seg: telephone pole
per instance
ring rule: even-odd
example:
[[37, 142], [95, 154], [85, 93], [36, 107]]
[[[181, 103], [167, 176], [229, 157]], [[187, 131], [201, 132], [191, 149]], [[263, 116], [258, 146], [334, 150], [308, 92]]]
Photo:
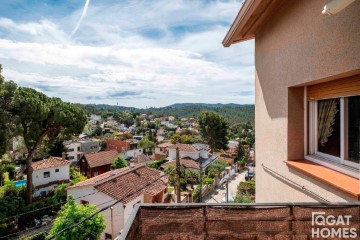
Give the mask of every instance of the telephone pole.
[[180, 159], [179, 148], [176, 148], [176, 170], [177, 176], [176, 191], [177, 199], [177, 203], [180, 203], [181, 201], [181, 193], [180, 180], [181, 176], [180, 163]]

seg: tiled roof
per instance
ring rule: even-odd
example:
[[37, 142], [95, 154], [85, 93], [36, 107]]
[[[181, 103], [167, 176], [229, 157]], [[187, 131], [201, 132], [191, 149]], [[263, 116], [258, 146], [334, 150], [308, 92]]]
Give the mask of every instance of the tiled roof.
[[134, 163], [139, 164], [139, 163], [143, 163], [151, 161], [151, 159], [147, 156], [143, 154], [142, 154], [138, 155], [138, 156], [134, 158]]
[[63, 166], [72, 164], [71, 163], [71, 162], [60, 157], [49, 157], [51, 158], [40, 160], [42, 161], [33, 162], [32, 165], [33, 170], [37, 170], [50, 168]]
[[95, 186], [96, 189], [117, 200], [121, 200], [124, 204], [134, 199], [138, 196], [145, 192], [151, 195], [155, 195], [166, 188], [167, 184], [163, 180], [159, 179], [161, 173], [155, 169], [144, 166], [141, 166], [129, 172], [119, 175], [118, 177], [112, 178]]
[[88, 179], [84, 181], [78, 183], [69, 187], [68, 188], [68, 189], [80, 187], [92, 185], [96, 184], [98, 182], [114, 175], [116, 175], [127, 170], [129, 170], [129, 167], [123, 167], [125, 168], [116, 169], [112, 171], [109, 171], [94, 177]]
[[164, 148], [167, 147], [174, 145], [171, 143], [167, 142], [165, 143], [160, 144], [156, 147]]
[[[195, 169], [199, 170], [200, 169], [200, 165], [194, 160], [188, 157], [185, 157], [180, 159], [180, 165], [185, 166], [183, 167], [191, 169]], [[165, 163], [160, 166], [164, 169], [166, 166], [171, 165], [176, 165], [176, 160], [172, 160], [170, 161]]]
[[196, 143], [191, 145], [198, 151], [202, 150], [209, 151], [210, 149], [209, 145], [206, 144]]
[[185, 144], [177, 143], [177, 144], [170, 146], [168, 146], [168, 149], [174, 149], [179, 148], [179, 151], [192, 152], [197, 152], [197, 151], [193, 146], [189, 144]]
[[96, 153], [85, 154], [84, 156], [88, 163], [90, 167], [91, 168], [92, 168], [105, 165], [112, 164], [115, 159], [116, 158], [117, 158], [119, 154], [118, 153], [116, 150], [111, 150], [109, 151], [104, 151]]

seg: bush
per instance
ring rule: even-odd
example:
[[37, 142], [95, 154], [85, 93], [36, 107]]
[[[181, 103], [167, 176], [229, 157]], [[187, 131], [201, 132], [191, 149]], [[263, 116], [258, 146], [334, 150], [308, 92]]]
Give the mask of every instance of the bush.
[[77, 171], [75, 169], [72, 165], [70, 168], [70, 173], [71, 185], [75, 184], [82, 181], [86, 180], [87, 178]]
[[203, 184], [213, 184], [214, 183], [214, 179], [212, 178], [207, 177], [203, 179]]
[[242, 194], [250, 195], [254, 195], [255, 193], [255, 181], [253, 180], [247, 180], [249, 181], [240, 182], [240, 184], [238, 186], [238, 192]]
[[72, 184], [70, 183], [63, 183], [65, 184], [61, 184], [56, 187], [54, 193], [54, 197], [58, 202], [62, 202], [66, 200], [67, 196], [67, 193], [66, 188]]
[[223, 172], [228, 165], [226, 161], [222, 160], [218, 160], [213, 163], [213, 164], [208, 167], [208, 175], [210, 178], [214, 178], [214, 177], [219, 175], [222, 171]]
[[113, 163], [113, 167], [116, 169], [118, 169], [123, 168], [127, 166], [127, 162], [121, 157], [117, 157], [114, 161]]
[[250, 197], [244, 194], [242, 194], [238, 193], [235, 197], [233, 201], [229, 201], [231, 202], [236, 203], [250, 203], [254, 202]]
[[155, 161], [152, 162], [147, 165], [147, 166], [152, 168], [159, 169], [162, 164], [168, 161], [164, 158], [162, 158], [162, 159]]

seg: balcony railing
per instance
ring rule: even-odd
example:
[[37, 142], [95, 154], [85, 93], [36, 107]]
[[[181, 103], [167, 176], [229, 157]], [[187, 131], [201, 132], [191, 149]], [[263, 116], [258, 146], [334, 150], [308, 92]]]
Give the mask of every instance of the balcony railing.
[[[135, 207], [125, 226], [119, 239], [126, 240], [136, 240], [175, 239], [179, 240], [186, 239], [302, 239], [313, 239], [312, 235], [315, 231], [315, 238], [317, 233], [322, 234], [335, 233], [334, 239], [340, 239], [347, 236], [343, 235], [355, 232], [358, 240], [360, 237], [359, 223], [360, 215], [360, 203], [334, 203], [330, 204], [314, 203], [248, 204], [203, 204], [140, 204]], [[350, 221], [342, 224], [341, 219], [345, 221], [347, 217]], [[320, 215], [316, 222], [312, 220]], [[340, 221], [333, 224], [330, 223], [340, 219]], [[331, 240], [333, 235], [326, 238]], [[340, 233], [339, 228], [343, 228]], [[320, 232], [323, 228], [327, 229]], [[342, 234], [340, 237], [336, 234]]]

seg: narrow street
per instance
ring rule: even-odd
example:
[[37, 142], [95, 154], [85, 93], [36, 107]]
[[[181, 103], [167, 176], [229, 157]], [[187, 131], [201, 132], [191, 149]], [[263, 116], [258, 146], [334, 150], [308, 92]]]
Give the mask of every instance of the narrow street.
[[[204, 197], [204, 202], [207, 203], [220, 203], [225, 201], [226, 191], [226, 183], [223, 183], [221, 186], [217, 187], [208, 195]], [[234, 174], [229, 180], [229, 199], [230, 199], [236, 195], [238, 186], [241, 181], [245, 181], [245, 176], [247, 172], [247, 170], [242, 170], [242, 172]]]

